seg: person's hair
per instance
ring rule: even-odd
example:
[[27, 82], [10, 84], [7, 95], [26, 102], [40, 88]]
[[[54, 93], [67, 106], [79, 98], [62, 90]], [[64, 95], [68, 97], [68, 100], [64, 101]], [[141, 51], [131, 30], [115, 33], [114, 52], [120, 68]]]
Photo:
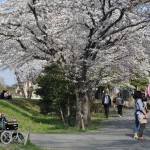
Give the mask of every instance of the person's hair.
[[147, 96], [146, 98], [145, 93], [142, 93], [142, 101], [145, 101], [143, 102], [147, 101]]
[[142, 97], [142, 101], [145, 102], [147, 101], [147, 97], [143, 96], [145, 97]]
[[134, 95], [133, 93], [133, 98], [136, 99], [140, 98], [141, 100], [142, 98], [142, 92], [140, 91], [135, 91]]

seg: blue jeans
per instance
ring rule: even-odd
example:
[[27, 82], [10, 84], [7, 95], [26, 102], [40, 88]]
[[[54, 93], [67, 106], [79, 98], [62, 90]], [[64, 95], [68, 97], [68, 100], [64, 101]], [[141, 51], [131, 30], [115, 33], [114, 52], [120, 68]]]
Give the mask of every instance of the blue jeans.
[[139, 124], [140, 124], [138, 120], [138, 114], [137, 116], [136, 111], [134, 114], [135, 118], [134, 129], [134, 133], [139, 131]]

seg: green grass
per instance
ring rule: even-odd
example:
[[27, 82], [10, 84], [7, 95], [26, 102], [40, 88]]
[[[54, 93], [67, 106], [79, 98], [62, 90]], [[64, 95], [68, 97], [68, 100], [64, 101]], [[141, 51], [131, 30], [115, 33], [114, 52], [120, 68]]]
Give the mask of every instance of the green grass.
[[3, 112], [8, 119], [11, 120], [15, 117], [17, 119], [19, 126], [19, 130], [24, 131], [25, 131], [28, 129], [30, 129], [31, 132], [42, 133], [50, 133], [56, 130], [60, 130], [64, 128], [62, 121], [55, 115], [50, 115], [48, 116], [40, 114], [37, 110], [34, 109], [35, 105], [31, 105], [29, 109], [29, 107], [21, 107], [27, 103], [31, 103], [27, 101], [18, 100], [17, 99], [15, 103], [12, 101], [0, 100], [0, 111]]
[[21, 144], [12, 144], [4, 145], [0, 146], [0, 150], [46, 150], [33, 144], [29, 142], [25, 145]]
[[[65, 127], [59, 117], [55, 115], [43, 115], [39, 113], [40, 111], [40, 109], [38, 105], [38, 101], [23, 100], [19, 99], [14, 99], [16, 100], [0, 100], [0, 111], [4, 113], [7, 118], [8, 116], [9, 120], [10, 120], [14, 118], [14, 116], [17, 120], [19, 125], [19, 130], [26, 133], [27, 129], [30, 129], [30, 132], [35, 133], [65, 133], [80, 132], [80, 130], [75, 129], [74, 125], [71, 127]], [[98, 113], [97, 114], [93, 113], [92, 116], [92, 122], [90, 128], [87, 129], [83, 132], [97, 130], [100, 126], [100, 122], [102, 122], [104, 117], [103, 116], [102, 114]]]

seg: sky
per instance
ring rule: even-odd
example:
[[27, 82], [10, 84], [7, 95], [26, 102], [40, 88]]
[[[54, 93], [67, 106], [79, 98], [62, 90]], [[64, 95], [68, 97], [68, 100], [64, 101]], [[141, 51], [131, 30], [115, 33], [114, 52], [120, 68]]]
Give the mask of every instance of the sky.
[[17, 83], [14, 73], [7, 69], [8, 70], [0, 71], [0, 78], [1, 76], [4, 80], [4, 83], [9, 86], [10, 86]]

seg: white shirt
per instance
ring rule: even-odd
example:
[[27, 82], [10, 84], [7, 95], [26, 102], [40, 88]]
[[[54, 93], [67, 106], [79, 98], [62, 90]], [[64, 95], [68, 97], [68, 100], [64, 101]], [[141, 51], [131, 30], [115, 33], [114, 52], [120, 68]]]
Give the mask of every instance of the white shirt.
[[109, 99], [107, 95], [106, 95], [104, 100], [104, 104], [108, 104], [109, 103]]

